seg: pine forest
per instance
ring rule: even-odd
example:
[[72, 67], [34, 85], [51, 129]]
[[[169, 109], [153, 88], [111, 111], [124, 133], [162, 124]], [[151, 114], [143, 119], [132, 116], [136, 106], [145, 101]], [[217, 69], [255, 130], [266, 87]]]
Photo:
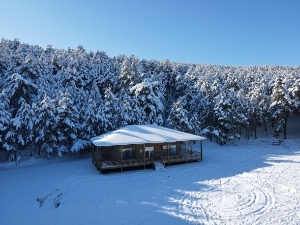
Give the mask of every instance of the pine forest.
[[272, 125], [275, 137], [280, 135], [284, 138], [288, 138], [286, 126], [289, 117], [300, 113], [300, 67], [274, 66], [225, 66], [181, 63], [176, 62], [140, 59], [134, 56], [119, 55], [111, 58], [104, 52], [87, 52], [82, 45], [74, 49], [55, 49], [50, 45], [45, 48], [22, 43], [18, 39], [12, 40], [2, 39], [0, 43], [0, 148], [14, 159], [19, 151], [39, 152], [51, 157], [55, 155], [61, 156], [68, 152], [77, 152], [91, 145], [90, 138], [126, 125], [153, 123], [186, 132], [206, 136], [209, 141], [217, 141], [220, 145], [243, 136], [247, 138], [259, 138], [256, 133], [256, 128]]

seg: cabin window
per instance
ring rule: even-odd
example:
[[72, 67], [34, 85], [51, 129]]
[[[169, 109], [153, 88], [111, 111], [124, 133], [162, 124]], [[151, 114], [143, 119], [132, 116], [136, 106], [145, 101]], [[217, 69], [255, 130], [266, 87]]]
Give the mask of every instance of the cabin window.
[[[176, 155], [177, 151], [176, 150], [176, 145], [169, 145], [169, 155]], [[167, 146], [163, 146], [164, 156], [168, 156], [168, 151]]]
[[176, 155], [176, 145], [170, 145], [169, 147], [169, 151], [170, 155]]
[[122, 159], [126, 160], [127, 159], [135, 159], [136, 157], [136, 152], [135, 148], [125, 148], [127, 149], [122, 149]]
[[106, 160], [113, 160], [115, 155], [114, 153], [116, 152], [113, 150], [115, 150], [113, 146], [109, 146], [107, 147], [101, 147], [102, 155], [103, 159]]
[[168, 154], [167, 145], [163, 146], [163, 156], [167, 156]]

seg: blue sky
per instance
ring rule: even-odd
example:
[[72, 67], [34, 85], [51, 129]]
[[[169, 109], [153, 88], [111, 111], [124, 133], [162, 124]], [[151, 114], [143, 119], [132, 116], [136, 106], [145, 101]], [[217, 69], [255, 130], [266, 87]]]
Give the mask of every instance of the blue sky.
[[167, 59], [178, 62], [226, 65], [282, 65], [295, 66], [300, 65], [300, 0], [50, 0], [0, 0], [0, 37], [7, 39], [17, 38], [22, 42], [46, 47], [49, 43], [55, 48], [76, 48], [79, 44], [89, 51], [104, 51], [110, 56], [116, 56], [120, 54], [134, 55], [140, 58], [162, 60]]

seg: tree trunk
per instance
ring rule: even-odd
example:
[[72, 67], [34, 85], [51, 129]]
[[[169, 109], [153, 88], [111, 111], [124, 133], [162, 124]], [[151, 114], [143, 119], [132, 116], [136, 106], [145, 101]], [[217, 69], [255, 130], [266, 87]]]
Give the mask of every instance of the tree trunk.
[[264, 124], [265, 131], [267, 131], [266, 119], [265, 121], [265, 118], [263, 122]]
[[248, 136], [247, 138], [249, 141], [250, 137], [250, 128], [248, 126]]
[[30, 155], [32, 158], [33, 154], [33, 143], [31, 143], [30, 146]]
[[256, 119], [254, 119], [254, 127], [255, 139], [257, 139], [257, 126]]
[[286, 133], [287, 123], [287, 117], [285, 117], [283, 126], [284, 138], [285, 139], [287, 139], [287, 134], [286, 136], [287, 131]]
[[250, 138], [250, 129], [248, 125], [246, 128], [246, 137], [248, 141]]

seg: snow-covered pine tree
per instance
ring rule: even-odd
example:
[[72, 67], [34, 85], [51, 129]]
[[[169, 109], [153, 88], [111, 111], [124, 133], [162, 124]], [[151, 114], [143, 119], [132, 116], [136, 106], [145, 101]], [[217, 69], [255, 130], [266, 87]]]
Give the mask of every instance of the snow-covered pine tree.
[[103, 121], [102, 130], [103, 128], [103, 133], [113, 130], [120, 126], [120, 113], [119, 102], [118, 98], [114, 95], [110, 89], [109, 87], [105, 92], [104, 101], [103, 108], [102, 106], [103, 117], [104, 117], [102, 121]]
[[133, 55], [129, 57], [124, 57], [124, 58], [121, 65], [121, 71], [118, 82], [116, 85], [117, 87], [117, 91], [120, 91], [123, 87], [123, 89], [128, 90], [133, 86], [138, 83], [142, 81], [141, 78], [139, 68], [139, 60]]
[[21, 106], [22, 100], [21, 102], [21, 98], [25, 100], [30, 105], [33, 101], [33, 96], [36, 96], [38, 88], [33, 82], [22, 77], [20, 74], [16, 73], [6, 79], [5, 91], [7, 94], [10, 100], [10, 109], [12, 113], [13, 118]]
[[201, 121], [202, 123], [201, 113], [203, 112], [203, 108], [204, 101], [203, 103], [204, 98], [201, 91], [199, 91], [199, 89], [197, 85], [195, 85], [189, 88], [185, 91], [187, 92], [183, 99], [185, 99], [186, 103], [185, 109], [188, 111], [188, 120], [190, 124], [191, 128], [191, 132], [196, 134], [200, 134], [202, 127]]
[[170, 115], [169, 116], [167, 122], [168, 120], [168, 126], [174, 129], [189, 133], [192, 133], [192, 127], [190, 124], [188, 112], [185, 108], [186, 104], [184, 97], [179, 99], [178, 100], [178, 101], [173, 104]]
[[144, 79], [143, 83], [139, 83], [134, 86], [130, 89], [131, 95], [138, 101], [140, 108], [141, 106], [142, 118], [143, 122], [149, 124], [156, 123], [160, 125], [162, 125], [163, 121], [162, 114], [164, 107], [163, 103], [164, 99], [163, 94], [161, 93], [159, 88], [161, 84], [157, 82], [152, 82], [151, 78]]
[[[263, 91], [259, 85], [252, 85], [247, 95], [247, 97], [249, 100], [249, 104], [246, 110], [248, 111], [248, 120], [250, 128], [252, 127], [254, 131], [254, 136], [256, 140], [257, 137], [257, 126], [260, 124], [266, 123], [265, 122], [266, 115], [263, 113], [263, 109], [267, 106], [263, 106], [266, 98]], [[247, 137], [249, 138], [249, 136], [247, 133]]]
[[60, 98], [58, 102], [57, 111], [57, 137], [59, 146], [58, 151], [58, 155], [61, 156], [63, 152], [68, 152], [71, 147], [74, 143], [73, 142], [77, 139], [78, 129], [79, 112], [77, 108], [73, 105], [73, 101], [70, 97], [69, 93], [66, 91], [62, 93], [60, 93]]
[[113, 87], [116, 85], [119, 74], [118, 68], [119, 69], [118, 61], [112, 59], [107, 56], [105, 52], [101, 52], [97, 51], [93, 56], [91, 59], [92, 61], [91, 66], [91, 70], [93, 71], [89, 71], [89, 72], [97, 86], [99, 90], [101, 95], [104, 96], [105, 90], [109, 87]]
[[9, 111], [9, 101], [8, 97], [4, 91], [3, 89], [2, 92], [0, 94], [0, 147], [3, 144], [5, 135], [9, 129], [10, 128], [11, 118], [11, 114]]
[[215, 98], [215, 104], [214, 111], [218, 124], [219, 132], [220, 144], [226, 143], [228, 139], [229, 140], [232, 140], [235, 136], [238, 129], [239, 120], [241, 116], [238, 112], [240, 110], [236, 110], [240, 107], [240, 103], [236, 102], [236, 97], [235, 99], [236, 94], [233, 88], [229, 90], [228, 91], [228, 92], [220, 94], [218, 98]]
[[271, 119], [274, 123], [275, 136], [278, 137], [280, 129], [283, 128], [284, 139], [286, 139], [287, 138], [286, 129], [287, 120], [289, 116], [290, 116], [292, 112], [291, 105], [291, 101], [288, 94], [287, 90], [283, 84], [281, 76], [278, 76], [275, 81], [275, 85], [272, 90], [271, 99], [271, 104], [269, 108], [270, 117]]
[[104, 115], [101, 114], [101, 108], [103, 105], [102, 99], [100, 93], [96, 91], [98, 90], [93, 88], [94, 89], [91, 89], [87, 99], [88, 99], [86, 107], [81, 111], [83, 121], [82, 122], [82, 127], [79, 137], [85, 140], [89, 140], [92, 136], [100, 135], [102, 131], [101, 125], [103, 124], [103, 119]]
[[[92, 136], [99, 135], [108, 131], [114, 129], [113, 120], [119, 118], [119, 114], [113, 110], [118, 110], [118, 100], [112, 93], [109, 88], [106, 92], [107, 95], [104, 96], [104, 100], [102, 100], [102, 96], [98, 90], [96, 82], [94, 82], [93, 87], [87, 95], [88, 103], [86, 107], [83, 111], [82, 109], [82, 114], [84, 119], [82, 123], [82, 127], [81, 131], [80, 138], [84, 140], [89, 140]], [[114, 105], [114, 109], [110, 108]], [[116, 113], [112, 114], [112, 112], [113, 111]]]
[[246, 131], [250, 127], [249, 118], [249, 112], [248, 110], [250, 106], [250, 104], [249, 100], [246, 95], [244, 91], [245, 90], [241, 88], [235, 93], [231, 93], [233, 94], [231, 98], [232, 98], [234, 103], [233, 118], [233, 123], [236, 125], [233, 131], [234, 136], [240, 138], [242, 132], [242, 128], [246, 128]]
[[[212, 137], [218, 134], [218, 122], [216, 116], [214, 112], [215, 100], [215, 95], [211, 88], [211, 87], [208, 82], [204, 81], [199, 83], [200, 88], [199, 92], [199, 96], [197, 101], [199, 101], [198, 108], [198, 117], [200, 121], [201, 127], [201, 132], [204, 130], [206, 134], [210, 139], [212, 142]], [[197, 106], [197, 102], [196, 104], [192, 103], [196, 108]]]
[[35, 114], [36, 118], [34, 126], [35, 138], [35, 144], [37, 144], [39, 148], [39, 154], [41, 154], [41, 150], [47, 151], [46, 152], [49, 158], [51, 158], [53, 152], [56, 147], [57, 139], [57, 135], [56, 131], [58, 125], [56, 119], [57, 121], [56, 114], [57, 116], [54, 100], [51, 100], [49, 96], [44, 91], [40, 90], [39, 93], [39, 103], [36, 107], [35, 110]]
[[142, 118], [142, 110], [137, 99], [127, 94], [123, 88], [118, 94], [119, 103], [120, 111], [120, 116], [119, 125], [122, 126], [128, 125], [141, 124], [143, 123]]
[[297, 79], [294, 83], [290, 89], [289, 87], [289, 94], [292, 102], [292, 106], [294, 110], [295, 115], [296, 114], [300, 113], [300, 79]]
[[31, 145], [34, 137], [34, 133], [33, 128], [35, 121], [35, 115], [34, 110], [22, 97], [20, 100], [20, 107], [17, 112], [15, 117], [13, 118], [12, 119], [12, 124], [16, 133], [16, 141], [18, 145], [18, 149], [20, 149]]
[[163, 60], [165, 61], [161, 61], [159, 64], [160, 69], [159, 69], [162, 74], [163, 78], [164, 76], [166, 80], [166, 89], [170, 92], [171, 90], [169, 89], [173, 89], [174, 92], [175, 90], [175, 81], [176, 75], [173, 70], [171, 62], [168, 60]]
[[[1, 58], [1, 54], [0, 56], [0, 90], [2, 90], [4, 86], [4, 82], [6, 77], [6, 64], [5, 60]], [[0, 47], [1, 49], [1, 45]]]

